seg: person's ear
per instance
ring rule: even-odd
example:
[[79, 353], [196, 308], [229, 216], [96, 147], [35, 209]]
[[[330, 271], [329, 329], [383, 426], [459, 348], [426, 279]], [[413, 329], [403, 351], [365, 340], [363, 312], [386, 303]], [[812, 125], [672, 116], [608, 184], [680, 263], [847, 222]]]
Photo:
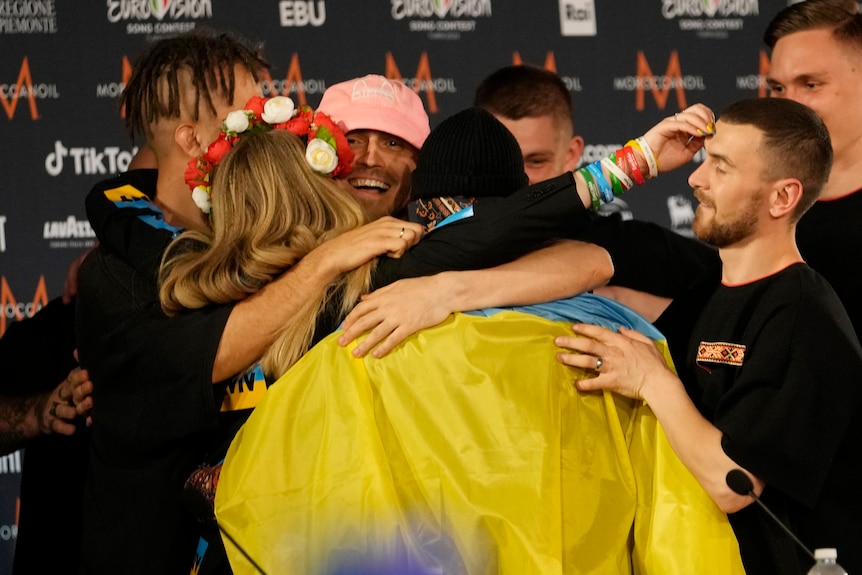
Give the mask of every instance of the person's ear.
[[780, 218], [794, 211], [802, 196], [803, 187], [800, 181], [796, 179], [784, 179], [776, 182], [771, 197], [771, 202], [769, 212], [775, 218]]
[[571, 137], [566, 154], [566, 163], [564, 167], [568, 171], [572, 171], [579, 165], [584, 149], [584, 140], [581, 136], [575, 135]]
[[199, 140], [199, 135], [193, 122], [183, 122], [177, 125], [174, 134], [174, 140], [177, 145], [188, 157], [192, 158], [200, 156], [204, 154], [207, 146], [203, 146]]

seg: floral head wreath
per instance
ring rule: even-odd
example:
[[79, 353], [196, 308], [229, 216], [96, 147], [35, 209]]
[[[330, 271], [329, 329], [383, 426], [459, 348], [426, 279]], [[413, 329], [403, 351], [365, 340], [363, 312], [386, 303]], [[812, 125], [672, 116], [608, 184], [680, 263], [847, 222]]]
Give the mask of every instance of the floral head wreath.
[[247, 101], [244, 109], [230, 112], [224, 121], [218, 138], [209, 145], [204, 155], [189, 161], [184, 179], [192, 191], [193, 200], [203, 212], [209, 214], [211, 210], [212, 182], [212, 171], [243, 135], [263, 132], [274, 129], [288, 131], [306, 140], [306, 160], [316, 173], [334, 178], [349, 175], [354, 155], [343, 132], [327, 114], [313, 111], [307, 104], [297, 108], [289, 97], [279, 96], [268, 98], [256, 96]]

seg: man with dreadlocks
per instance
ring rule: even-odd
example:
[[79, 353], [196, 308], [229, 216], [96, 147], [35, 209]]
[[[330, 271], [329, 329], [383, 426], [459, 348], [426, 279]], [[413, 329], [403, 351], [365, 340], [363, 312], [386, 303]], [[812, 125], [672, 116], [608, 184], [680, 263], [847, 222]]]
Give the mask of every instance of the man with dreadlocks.
[[[139, 59], [122, 97], [130, 135], [143, 135], [154, 154], [158, 170], [133, 171], [97, 185], [87, 200], [88, 213], [102, 245], [83, 263], [79, 276], [78, 324], [77, 337], [82, 365], [90, 366], [94, 390], [93, 433], [86, 490], [81, 572], [86, 573], [187, 573], [194, 558], [198, 528], [195, 517], [182, 504], [183, 481], [204, 458], [205, 444], [218, 425], [218, 404], [212, 383], [227, 379], [258, 358], [284, 320], [304, 305], [302, 294], [319, 292], [337, 275], [383, 253], [403, 250], [420, 236], [418, 225], [398, 236], [405, 224], [390, 218], [325, 243], [257, 295], [239, 303], [166, 318], [159, 305], [156, 274], [163, 249], [177, 230], [204, 228], [205, 218], [193, 201], [183, 176], [188, 161], [202, 154], [219, 133], [222, 118], [260, 92], [258, 78], [267, 66], [255, 49], [230, 35], [196, 32], [154, 42]], [[126, 218], [135, 225], [101, 228], [99, 210], [113, 209], [113, 224]]]

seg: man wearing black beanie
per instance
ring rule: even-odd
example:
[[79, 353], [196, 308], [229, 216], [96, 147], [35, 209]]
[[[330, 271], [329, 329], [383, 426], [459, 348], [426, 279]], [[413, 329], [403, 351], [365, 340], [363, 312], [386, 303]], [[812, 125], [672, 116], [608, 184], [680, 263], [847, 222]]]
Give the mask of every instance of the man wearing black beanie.
[[479, 108], [468, 108], [445, 120], [431, 132], [418, 156], [417, 166], [413, 173], [408, 212], [410, 220], [425, 224], [429, 231], [446, 218], [473, 204], [476, 198], [490, 196], [508, 196], [529, 184], [518, 142], [508, 129], [488, 112]]

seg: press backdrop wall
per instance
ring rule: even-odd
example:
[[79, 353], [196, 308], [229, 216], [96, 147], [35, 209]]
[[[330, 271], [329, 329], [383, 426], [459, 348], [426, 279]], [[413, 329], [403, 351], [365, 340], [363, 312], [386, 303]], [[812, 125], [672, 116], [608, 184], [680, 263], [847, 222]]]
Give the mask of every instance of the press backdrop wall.
[[[273, 69], [264, 87], [266, 95], [287, 95], [316, 107], [326, 86], [356, 76], [374, 72], [405, 82], [422, 97], [433, 125], [469, 105], [479, 80], [496, 68], [521, 61], [554, 69], [567, 84], [575, 104], [575, 130], [586, 139], [585, 162], [598, 159], [661, 119], [699, 101], [719, 110], [736, 99], [766, 95], [763, 79], [769, 65], [761, 37], [766, 24], [787, 0], [257, 0], [1, 0], [0, 9], [0, 336], [11, 323], [32, 315], [51, 298], [60, 295], [68, 265], [96, 241], [84, 212], [83, 198], [94, 183], [126, 168], [137, 147], [124, 134], [117, 100], [141, 47], [159, 37], [205, 26], [234, 31], [262, 44]], [[688, 167], [629, 193], [615, 209], [689, 234], [694, 201], [686, 182]], [[0, 572], [7, 572], [16, 537], [16, 504], [22, 453], [0, 458]]]

